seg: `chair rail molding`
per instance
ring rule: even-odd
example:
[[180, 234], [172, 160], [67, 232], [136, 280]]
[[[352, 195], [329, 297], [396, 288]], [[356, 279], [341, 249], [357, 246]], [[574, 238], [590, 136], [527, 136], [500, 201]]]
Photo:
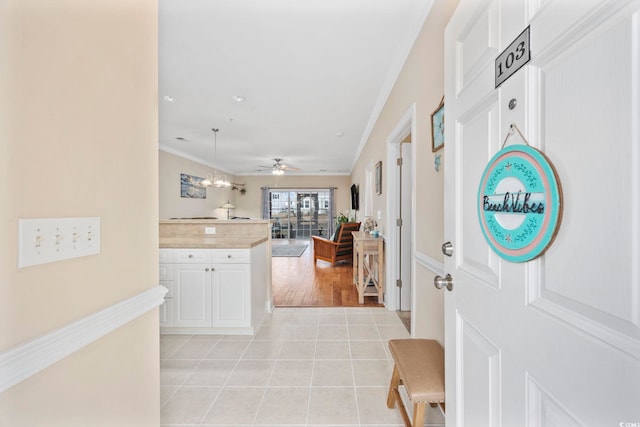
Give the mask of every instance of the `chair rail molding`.
[[146, 313], [159, 306], [163, 303], [167, 289], [161, 286], [155, 286], [135, 296], [117, 303], [83, 318], [21, 344], [0, 354], [0, 393], [6, 390], [57, 362]]
[[415, 257], [416, 263], [432, 271], [438, 275], [444, 275], [444, 263], [441, 262], [425, 254], [420, 252], [416, 252]]

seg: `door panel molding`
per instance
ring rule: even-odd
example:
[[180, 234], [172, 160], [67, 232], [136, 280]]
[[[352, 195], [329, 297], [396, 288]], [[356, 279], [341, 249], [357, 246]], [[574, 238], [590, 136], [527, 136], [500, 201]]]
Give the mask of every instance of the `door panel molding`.
[[581, 427], [587, 425], [581, 421], [545, 389], [527, 372], [526, 373], [526, 427], [544, 427], [548, 426], [569, 427]]
[[[500, 266], [500, 259], [490, 248], [482, 236], [477, 220], [477, 194], [475, 190], [468, 194], [463, 191], [467, 179], [474, 181], [482, 174], [482, 170], [473, 164], [467, 164], [466, 160], [475, 160], [456, 157], [455, 161], [457, 170], [461, 172], [456, 175], [455, 179], [461, 181], [455, 184], [460, 188], [461, 197], [455, 201], [456, 207], [454, 211], [456, 235], [469, 237], [470, 233], [476, 237], [473, 241], [476, 247], [468, 247], [464, 245], [462, 237], [458, 239], [461, 243], [456, 253], [456, 267], [485, 284], [496, 289], [500, 288], [499, 272]], [[462, 152], [461, 146], [466, 144], [478, 147], [477, 155], [489, 160], [497, 148], [499, 137], [497, 133], [499, 116], [498, 111], [498, 97], [496, 91], [489, 93], [472, 108], [462, 113], [456, 124], [457, 129], [455, 142], [457, 147], [456, 153]]]
[[[585, 232], [581, 213], [589, 205], [586, 192], [569, 179], [565, 184], [565, 192], [568, 197], [563, 222], [557, 240], [544, 259], [531, 265], [527, 287], [527, 304], [536, 309], [636, 360], [640, 360], [640, 278], [638, 262], [640, 258], [640, 177], [636, 165], [640, 164], [640, 133], [637, 120], [640, 114], [640, 16], [624, 6], [640, 2], [580, 3], [579, 8], [589, 7], [586, 15], [572, 23], [570, 29], [552, 39], [547, 33], [557, 31], [547, 27], [554, 18], [548, 16], [558, 8], [551, 1], [532, 20], [532, 40], [540, 49], [532, 62], [534, 66], [529, 83], [533, 100], [539, 105], [529, 114], [540, 113], [540, 119], [531, 115], [531, 123], [538, 123], [539, 143], [552, 159], [558, 159], [556, 166], [561, 176], [570, 176], [579, 168], [595, 168], [604, 165], [631, 165], [612, 169], [610, 175], [620, 174], [614, 181], [624, 188], [617, 190], [630, 196], [623, 201], [615, 200], [617, 213], [610, 219], [605, 213], [591, 212], [590, 218], [600, 218], [596, 228], [587, 228], [587, 233], [599, 242], [599, 249], [592, 246], [579, 246], [577, 251], [573, 249], [576, 241]], [[614, 125], [592, 124], [588, 133], [565, 122], [572, 120], [577, 123], [597, 122], [595, 113], [572, 107], [572, 103], [580, 105], [592, 98], [600, 100], [599, 104], [606, 110], [620, 104], [629, 106]], [[619, 62], [632, 65], [605, 88], [593, 88], [606, 74], [606, 65]], [[624, 224], [627, 231], [610, 236], [602, 227], [608, 219]], [[590, 269], [611, 271], [615, 278], [602, 277], [597, 280], [588, 280]], [[598, 143], [605, 135], [617, 143], [614, 150], [587, 148], [602, 146]], [[575, 271], [575, 280], [571, 283], [553, 278], [562, 270]], [[626, 80], [632, 79], [635, 91], [616, 89]], [[579, 167], [567, 161], [578, 150], [582, 150]], [[570, 263], [547, 265], [546, 259], [553, 260], [562, 255]], [[579, 95], [571, 97], [554, 95], [559, 88]], [[570, 78], [574, 69], [583, 70], [576, 83]], [[588, 94], [581, 94], [579, 85], [592, 87]], [[619, 171], [629, 169], [630, 176]], [[605, 195], [603, 204], [610, 205]], [[583, 264], [585, 259], [591, 260], [589, 265]], [[626, 283], [620, 289], [618, 283]]]
[[569, 47], [579, 44], [586, 37], [596, 37], [601, 28], [598, 28], [608, 21], [615, 26], [615, 20], [622, 17], [626, 14], [625, 9], [628, 5], [639, 2], [635, 0], [621, 1], [583, 0], [572, 3], [572, 8], [567, 8], [562, 2], [549, 0], [539, 9], [533, 13], [530, 24], [536, 30], [531, 32], [531, 46], [536, 46], [535, 55], [532, 55], [531, 65], [542, 66]]
[[[492, 80], [487, 70], [487, 64], [491, 64], [499, 53], [498, 46], [499, 37], [498, 30], [498, 14], [496, 1], [488, 0], [478, 6], [473, 13], [468, 25], [462, 29], [461, 34], [457, 39], [455, 45], [455, 54], [459, 61], [460, 66], [456, 69], [455, 95], [461, 96], [463, 91], [471, 86], [479, 79], [483, 79], [482, 87], [486, 86], [485, 81]], [[493, 85], [489, 86], [493, 89]]]
[[466, 373], [464, 382], [458, 377], [457, 392], [457, 420], [460, 425], [464, 425], [467, 417], [472, 425], [495, 426], [501, 426], [501, 397], [502, 393], [501, 368], [501, 353], [499, 348], [468, 319], [458, 313], [456, 317], [457, 339], [457, 347], [461, 350], [457, 354], [458, 371]]

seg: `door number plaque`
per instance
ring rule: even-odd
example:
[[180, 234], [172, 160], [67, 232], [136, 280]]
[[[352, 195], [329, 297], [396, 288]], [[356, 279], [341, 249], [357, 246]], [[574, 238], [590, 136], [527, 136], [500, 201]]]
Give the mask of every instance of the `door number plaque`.
[[530, 48], [530, 27], [528, 27], [495, 59], [495, 88], [497, 88], [518, 70], [530, 61], [531, 57]]

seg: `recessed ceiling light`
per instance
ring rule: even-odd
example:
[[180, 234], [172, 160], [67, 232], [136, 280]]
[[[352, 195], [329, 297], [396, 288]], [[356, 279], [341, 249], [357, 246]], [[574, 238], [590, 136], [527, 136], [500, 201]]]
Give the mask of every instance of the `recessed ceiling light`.
[[169, 102], [173, 102], [175, 99], [172, 97], [168, 95], [166, 95], [162, 98], [165, 100]]
[[243, 102], [247, 99], [245, 97], [237, 95], [235, 95], [231, 98], [235, 101], [238, 102]]

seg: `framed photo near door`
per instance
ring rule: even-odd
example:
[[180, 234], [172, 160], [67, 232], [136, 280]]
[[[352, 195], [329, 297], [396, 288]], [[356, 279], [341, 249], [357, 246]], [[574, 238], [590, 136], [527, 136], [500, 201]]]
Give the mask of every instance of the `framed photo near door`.
[[375, 170], [375, 184], [376, 194], [378, 195], [382, 194], [382, 162], [380, 161], [376, 163]]
[[436, 152], [444, 147], [444, 96], [436, 109], [431, 115], [432, 135], [432, 152]]

